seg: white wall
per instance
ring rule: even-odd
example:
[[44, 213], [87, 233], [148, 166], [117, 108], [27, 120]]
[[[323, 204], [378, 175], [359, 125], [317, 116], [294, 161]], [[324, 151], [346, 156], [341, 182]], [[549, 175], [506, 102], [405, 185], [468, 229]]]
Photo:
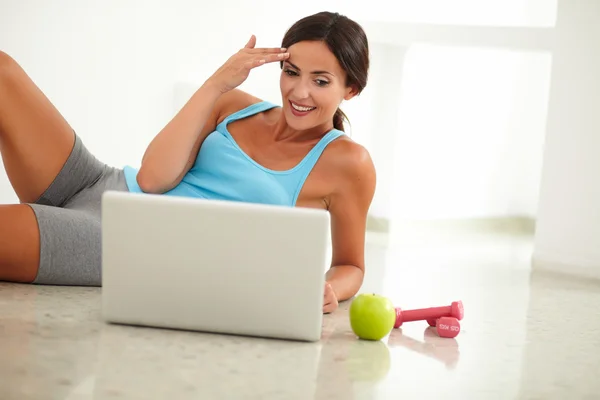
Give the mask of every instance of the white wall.
[[598, 43], [600, 28], [597, 21], [600, 14], [600, 3], [596, 0], [565, 0], [560, 2], [550, 97], [547, 136], [544, 157], [534, 255], [536, 267], [556, 269], [600, 277], [600, 47]]
[[398, 117], [400, 121], [397, 134], [395, 157], [395, 173], [393, 191], [395, 217], [402, 219], [454, 218], [521, 215], [535, 218], [537, 207], [538, 186], [545, 127], [547, 97], [550, 73], [551, 57], [547, 52], [528, 52], [504, 49], [445, 46], [423, 44], [412, 46], [407, 53]]
[[[485, 40], [477, 47], [440, 46], [420, 44], [399, 45], [388, 43], [392, 33], [386, 35], [374, 22], [383, 21], [394, 24], [409, 21], [449, 24], [512, 26], [553, 26], [555, 1], [519, 0], [489, 3], [484, 8], [476, 0], [464, 0], [449, 9], [440, 1], [437, 8], [425, 8], [414, 1], [400, 1], [393, 12], [378, 0], [365, 7], [363, 1], [328, 1], [326, 9], [337, 10], [365, 24], [367, 33], [374, 32], [371, 44], [373, 65], [369, 85], [361, 96], [342, 106], [351, 119], [351, 136], [370, 150], [378, 171], [378, 186], [371, 213], [384, 218], [452, 218], [506, 215], [535, 215], [550, 63], [550, 54], [485, 48]], [[185, 98], [254, 33], [260, 46], [278, 46], [287, 27], [300, 17], [323, 9], [322, 2], [306, 1], [300, 9], [275, 1], [215, 3], [209, 7], [198, 1], [163, 2], [135, 0], [80, 1], [0, 0], [0, 48], [13, 55], [57, 106], [97, 157], [112, 165], [137, 164], [152, 137], [167, 123]], [[279, 102], [278, 68], [275, 64], [258, 68], [242, 88], [274, 102]], [[4, 174], [0, 172], [0, 204], [17, 201]]]

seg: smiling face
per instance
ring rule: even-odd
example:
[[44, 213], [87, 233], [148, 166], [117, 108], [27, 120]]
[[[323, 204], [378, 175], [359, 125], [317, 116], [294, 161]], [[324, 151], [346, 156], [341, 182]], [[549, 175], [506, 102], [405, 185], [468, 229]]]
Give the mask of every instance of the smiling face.
[[292, 45], [287, 49], [291, 56], [283, 64], [280, 81], [280, 86], [283, 103], [283, 111], [288, 125], [297, 130], [306, 130], [314, 128], [329, 130], [333, 127], [333, 116], [342, 101], [351, 99], [355, 95], [355, 91], [350, 87], [346, 87], [346, 74], [333, 54], [324, 42], [316, 41], [302, 41]]

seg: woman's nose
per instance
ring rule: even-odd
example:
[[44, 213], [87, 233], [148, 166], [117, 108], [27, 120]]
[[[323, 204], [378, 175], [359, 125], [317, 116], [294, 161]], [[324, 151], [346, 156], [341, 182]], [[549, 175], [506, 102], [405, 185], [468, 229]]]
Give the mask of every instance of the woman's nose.
[[304, 82], [300, 82], [295, 85], [293, 90], [294, 98], [298, 100], [299, 101], [303, 99], [305, 99], [309, 97], [309, 90], [308, 85]]

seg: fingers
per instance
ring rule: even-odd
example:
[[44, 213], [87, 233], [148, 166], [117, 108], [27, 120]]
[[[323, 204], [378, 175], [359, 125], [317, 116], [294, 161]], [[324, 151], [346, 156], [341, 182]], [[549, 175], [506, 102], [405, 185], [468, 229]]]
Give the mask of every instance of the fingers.
[[264, 54], [281, 53], [286, 52], [287, 49], [283, 48], [250, 48], [252, 49], [245, 48], [245, 51], [251, 54]]
[[285, 60], [289, 58], [290, 54], [286, 52], [287, 53], [271, 54], [267, 56], [266, 55], [267, 61], [267, 62], [280, 61]]
[[246, 49], [253, 49], [256, 44], [256, 37], [255, 35], [251, 35], [251, 37], [247, 43], [244, 47]]
[[323, 309], [323, 313], [330, 313], [334, 311], [338, 308], [338, 303], [334, 301], [335, 302], [331, 302], [324, 304]]
[[246, 62], [244, 66], [248, 69], [254, 68], [262, 65], [266, 63], [279, 62], [289, 58], [289, 53], [281, 53], [279, 54], [270, 54], [262, 57], [258, 57]]
[[324, 298], [323, 313], [332, 313], [338, 308], [339, 304], [335, 295], [333, 292], [333, 290], [329, 284], [326, 284]]
[[260, 54], [279, 53], [284, 52], [287, 50], [284, 48], [275, 47], [271, 48], [255, 48], [257, 39], [256, 40], [256, 35], [252, 34], [249, 40], [244, 47], [243, 50], [252, 54]]
[[326, 282], [324, 290], [324, 298], [323, 313], [330, 313], [336, 310], [339, 304], [336, 297], [330, 284]]
[[[324, 292], [324, 299], [326, 303], [330, 302], [331, 300], [332, 289], [330, 284], [327, 282], [325, 283]], [[328, 299], [329, 296], [329, 301]]]
[[255, 68], [265, 63], [265, 60], [263, 59], [255, 59], [244, 63], [244, 68], [249, 70], [250, 69]]

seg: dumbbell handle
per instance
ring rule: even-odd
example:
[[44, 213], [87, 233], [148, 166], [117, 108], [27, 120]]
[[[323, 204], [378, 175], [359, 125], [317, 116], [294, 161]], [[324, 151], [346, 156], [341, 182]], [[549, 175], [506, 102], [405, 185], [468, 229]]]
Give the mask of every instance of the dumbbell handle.
[[452, 317], [461, 320], [464, 313], [462, 303], [461, 301], [454, 301], [450, 306], [435, 307], [411, 310], [403, 310], [396, 306], [396, 320], [393, 328], [398, 328], [405, 322], [425, 320], [435, 320], [444, 317]]
[[401, 314], [402, 321], [405, 322], [425, 320], [432, 318], [439, 318], [445, 316], [451, 316], [452, 310], [452, 306], [443, 306], [441, 307], [434, 307], [421, 309], [409, 310], [403, 310]]

